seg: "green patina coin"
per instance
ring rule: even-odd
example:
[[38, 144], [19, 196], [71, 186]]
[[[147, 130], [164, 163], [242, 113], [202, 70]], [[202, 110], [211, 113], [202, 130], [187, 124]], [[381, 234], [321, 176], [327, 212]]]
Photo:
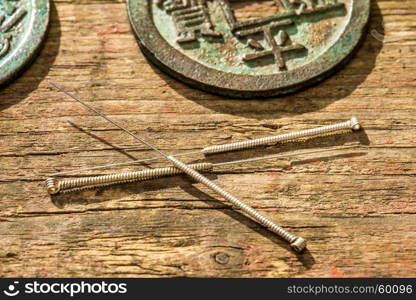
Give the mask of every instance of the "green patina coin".
[[49, 0], [0, 0], [0, 85], [5, 83], [14, 78], [32, 59], [41, 45], [47, 30], [49, 19]]
[[370, 13], [370, 0], [201, 0], [129, 0], [127, 4], [130, 21], [135, 32], [142, 50], [154, 63], [168, 73], [189, 84], [207, 91], [229, 96], [240, 97], [271, 96], [292, 92], [321, 80], [347, 61], [363, 37]]

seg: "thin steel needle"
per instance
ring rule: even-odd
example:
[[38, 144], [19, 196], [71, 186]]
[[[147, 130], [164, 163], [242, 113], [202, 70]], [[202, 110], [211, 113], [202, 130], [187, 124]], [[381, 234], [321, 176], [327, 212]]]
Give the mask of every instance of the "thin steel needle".
[[[272, 136], [250, 140], [219, 145], [208, 146], [200, 150], [182, 153], [174, 155], [176, 157], [181, 157], [189, 155], [198, 154], [208, 155], [240, 150], [244, 150], [262, 146], [269, 146], [278, 143], [295, 141], [299, 139], [308, 138], [338, 133], [343, 133], [360, 130], [361, 126], [359, 121], [356, 117], [352, 117], [351, 119], [345, 122], [324, 126], [316, 128]], [[158, 160], [158, 158], [146, 158], [148, 159], [138, 160], [131, 162], [118, 163], [71, 171], [60, 172], [49, 175], [52, 177], [77, 173], [84, 171], [99, 169], [110, 167], [121, 166], [136, 164]]]
[[[136, 182], [160, 178], [166, 176], [172, 176], [182, 174], [182, 171], [174, 167], [164, 167], [162, 168], [149, 169], [140, 171], [126, 172], [94, 176], [89, 176], [73, 179], [62, 180], [52, 177], [48, 178], [45, 183], [45, 187], [50, 195], [56, 195], [63, 192], [64, 194], [83, 191], [98, 188], [107, 187], [119, 184]], [[321, 150], [299, 152], [288, 154], [273, 155], [246, 159], [242, 160], [230, 161], [218, 163], [201, 163], [187, 165], [196, 171], [205, 172], [213, 172], [215, 167], [247, 163], [284, 157], [291, 157], [303, 155], [349, 149], [353, 148], [357, 148], [357, 146], [346, 146], [336, 148]]]
[[234, 205], [243, 211], [257, 222], [286, 240], [296, 252], [302, 252], [306, 247], [306, 240], [288, 232], [281, 227], [275, 224], [270, 220], [259, 213], [255, 209], [236, 198], [196, 171], [174, 157], [167, 155], [148, 142], [144, 140], [121, 125], [106, 116], [98, 110], [84, 102], [71, 93], [54, 83], [50, 82], [51, 85], [57, 89], [81, 104], [106, 120], [115, 126], [129, 134], [131, 137], [152, 149], [158, 153], [163, 157], [170, 162], [177, 168], [181, 170], [196, 181], [203, 184], [229, 201]]
[[[317, 153], [330, 152], [348, 149], [362, 147], [358, 145], [349, 146], [335, 147], [334, 148], [317, 150], [301, 152], [289, 153], [280, 154], [272, 155], [256, 158], [252, 158], [244, 160], [230, 161], [219, 163], [214, 164], [214, 166], [231, 165], [251, 162], [256, 161], [271, 160], [271, 159], [291, 157]], [[66, 175], [74, 174], [78, 174], [84, 171], [97, 170], [111, 167], [115, 167], [131, 165], [143, 163], [149, 161], [153, 161], [155, 158], [148, 158], [150, 159], [138, 160], [129, 162], [117, 163], [99, 166], [79, 169], [71, 171], [56, 173], [49, 175], [51, 177], [56, 177]], [[200, 153], [200, 151], [196, 151], [192, 152], [187, 152], [174, 155], [177, 157], [185, 156], [187, 155]]]
[[[96, 170], [109, 168], [112, 167], [116, 167], [127, 166], [132, 165], [143, 164], [158, 160], [158, 158], [152, 157], [154, 158], [149, 158], [145, 159], [130, 161], [120, 163], [116, 163], [86, 168], [83, 168], [75, 170], [62, 172], [55, 173], [48, 175], [51, 177], [63, 176], [64, 175], [79, 174], [80, 172]], [[198, 151], [193, 151], [176, 154], [173, 156], [177, 157], [181, 157], [200, 153], [199, 149]]]

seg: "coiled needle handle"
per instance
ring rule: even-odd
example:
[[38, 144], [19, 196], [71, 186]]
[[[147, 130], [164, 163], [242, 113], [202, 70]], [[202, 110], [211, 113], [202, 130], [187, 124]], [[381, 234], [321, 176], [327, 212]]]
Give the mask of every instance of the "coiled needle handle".
[[297, 252], [302, 252], [306, 247], [306, 240], [288, 232], [281, 227], [275, 224], [270, 220], [259, 213], [254, 209], [240, 200], [234, 197], [213, 182], [196, 171], [174, 157], [173, 156], [169, 156], [164, 153], [151, 144], [147, 142], [118, 123], [112, 120], [96, 109], [79, 99], [74, 95], [53, 83], [49, 83], [53, 86], [70, 97], [83, 105], [105, 119], [131, 136], [135, 139], [157, 152], [176, 167], [181, 170], [196, 181], [201, 183], [226, 199], [256, 221], [285, 240], [290, 243], [291, 247]]
[[[46, 182], [46, 187], [49, 194], [54, 195], [61, 192], [66, 193], [76, 191], [80, 191], [92, 188], [109, 186], [115, 184], [128, 183], [159, 178], [161, 177], [178, 175], [184, 173], [176, 167], [165, 167], [163, 168], [159, 168], [147, 170], [128, 172], [97, 176], [92, 176], [80, 178], [64, 180], [59, 180], [56, 178], [48, 178]], [[211, 163], [199, 163], [190, 165], [191, 168], [200, 171], [211, 171], [214, 165]]]
[[247, 149], [263, 146], [271, 145], [280, 142], [285, 142], [292, 141], [297, 139], [306, 138], [328, 134], [335, 133], [340, 131], [351, 130], [355, 131], [360, 130], [361, 126], [357, 117], [352, 117], [351, 119], [345, 122], [335, 124], [301, 131], [268, 137], [233, 143], [225, 144], [221, 145], [217, 145], [206, 147], [202, 149], [202, 153], [207, 154], [212, 154]]

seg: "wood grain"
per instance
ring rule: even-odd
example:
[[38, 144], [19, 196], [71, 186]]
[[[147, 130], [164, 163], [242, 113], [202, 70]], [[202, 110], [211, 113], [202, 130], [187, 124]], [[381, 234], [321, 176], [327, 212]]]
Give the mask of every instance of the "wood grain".
[[[128, 23], [124, 1], [58, 0], [54, 2], [49, 35], [45, 46], [32, 66], [16, 81], [0, 91], [0, 263], [0, 276], [121, 277], [217, 276], [222, 277], [389, 277], [416, 277], [416, 102], [415, 98], [416, 70], [416, 2], [412, 0], [372, 1], [371, 29], [385, 36], [383, 43], [370, 33], [355, 57], [341, 72], [317, 86], [291, 96], [267, 100], [229, 100], [192, 89], [163, 74], [148, 63], [139, 50]], [[301, 255], [294, 254], [285, 243], [229, 207], [203, 187], [181, 176], [101, 190], [50, 198], [43, 187], [43, 182], [49, 173], [152, 156], [151, 152], [49, 87], [47, 81], [59, 82], [169, 153], [319, 126], [347, 120], [354, 114], [362, 120], [365, 130], [355, 135], [323, 138], [297, 145], [284, 145], [281, 150], [316, 148], [360, 142], [369, 145], [368, 149], [279, 160], [222, 169], [210, 176], [234, 195], [250, 204], [278, 223], [309, 241], [309, 251]], [[277, 152], [278, 147], [211, 157], [212, 162]]]

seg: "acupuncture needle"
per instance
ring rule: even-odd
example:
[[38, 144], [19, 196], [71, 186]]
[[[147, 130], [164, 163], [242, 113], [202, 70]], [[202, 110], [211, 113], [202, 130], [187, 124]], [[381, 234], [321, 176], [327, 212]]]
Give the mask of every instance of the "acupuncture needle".
[[[174, 157], [181, 157], [198, 154], [209, 155], [240, 150], [244, 150], [262, 146], [269, 146], [281, 142], [289, 142], [301, 139], [309, 138], [326, 135], [356, 131], [361, 128], [359, 121], [356, 117], [352, 117], [351, 119], [345, 122], [320, 127], [296, 132], [261, 138], [239, 142], [231, 143], [220, 145], [209, 146], [199, 150], [175, 154]], [[69, 171], [55, 173], [50, 175], [51, 177], [74, 174], [85, 171], [95, 170], [113, 167], [147, 163], [160, 159], [155, 157], [154, 157], [151, 158], [127, 162], [117, 163]]]
[[[126, 183], [130, 183], [177, 175], [183, 173], [179, 169], [172, 167], [164, 167], [160, 168], [148, 169], [139, 171], [123, 172], [104, 175], [87, 176], [73, 179], [66, 179], [48, 178], [46, 182], [47, 191], [51, 194], [65, 194], [100, 188]], [[225, 166], [249, 163], [280, 158], [301, 156], [318, 153], [331, 152], [362, 147], [359, 145], [353, 145], [351, 146], [345, 146], [326, 149], [281, 154], [258, 157], [240, 160], [229, 161], [217, 163], [208, 163], [210, 162], [190, 164], [189, 166], [198, 171], [206, 172], [210, 172], [214, 171], [214, 168]]]
[[110, 123], [122, 130], [133, 138], [156, 152], [166, 160], [173, 164], [173, 166], [181, 170], [196, 181], [201, 183], [224, 198], [229, 201], [235, 206], [240, 209], [257, 222], [272, 232], [276, 234], [288, 242], [295, 251], [301, 253], [306, 247], [306, 240], [287, 231], [256, 211], [255, 209], [231, 195], [213, 182], [185, 164], [181, 161], [174, 157], [166, 154], [153, 145], [127, 129], [115, 121], [111, 119], [95, 108], [81, 100], [73, 94], [54, 83], [50, 82], [51, 85], [57, 89], [81, 104], [106, 120]]

